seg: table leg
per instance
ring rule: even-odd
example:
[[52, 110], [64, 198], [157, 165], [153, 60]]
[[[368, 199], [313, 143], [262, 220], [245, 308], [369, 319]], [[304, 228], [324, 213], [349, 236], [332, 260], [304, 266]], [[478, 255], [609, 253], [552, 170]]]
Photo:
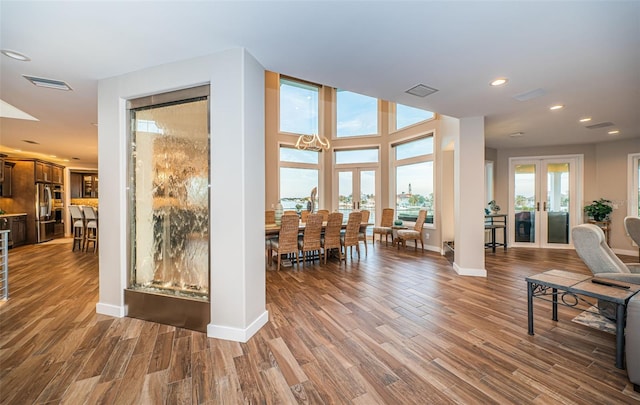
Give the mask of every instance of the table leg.
[[534, 335], [533, 311], [533, 283], [529, 282], [527, 283], [528, 301], [528, 334], [530, 335]]
[[507, 227], [505, 222], [505, 227], [503, 229], [503, 239], [504, 249], [506, 252], [507, 248]]
[[558, 308], [557, 293], [557, 289], [553, 287], [552, 292], [552, 320], [557, 322], [558, 318]]
[[626, 308], [624, 304], [617, 304], [616, 319], [616, 361], [615, 366], [620, 369], [625, 369], [624, 363], [625, 339], [624, 333], [625, 319], [625, 310]]

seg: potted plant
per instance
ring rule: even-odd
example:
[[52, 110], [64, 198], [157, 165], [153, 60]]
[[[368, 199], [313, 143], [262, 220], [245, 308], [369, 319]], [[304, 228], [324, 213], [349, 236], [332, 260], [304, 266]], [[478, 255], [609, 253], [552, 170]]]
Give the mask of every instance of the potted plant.
[[497, 214], [500, 210], [501, 209], [499, 205], [498, 206], [495, 200], [491, 200], [488, 204], [489, 207], [492, 214]]
[[611, 202], [612, 201], [601, 198], [598, 200], [594, 200], [591, 204], [584, 206], [584, 212], [591, 218], [596, 221], [602, 221], [606, 220], [613, 209]]

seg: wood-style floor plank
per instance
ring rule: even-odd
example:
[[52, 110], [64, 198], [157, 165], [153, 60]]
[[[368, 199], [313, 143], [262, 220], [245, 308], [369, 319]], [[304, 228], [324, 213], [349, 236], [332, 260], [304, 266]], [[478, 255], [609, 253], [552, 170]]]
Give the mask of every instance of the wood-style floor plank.
[[271, 321], [245, 344], [208, 338], [202, 333], [131, 318], [118, 319], [94, 313], [98, 295], [98, 255], [71, 251], [71, 244], [57, 243], [17, 247], [9, 253], [10, 300], [0, 305], [0, 404], [433, 404], [623, 404], [640, 403], [640, 394], [634, 392], [625, 372], [614, 367], [615, 336], [571, 322], [577, 311], [561, 306], [558, 323], [551, 320], [550, 303], [535, 301], [536, 335], [527, 335], [526, 276], [555, 268], [589, 274], [573, 250], [511, 249], [486, 254], [487, 278], [458, 277], [448, 262], [438, 253], [396, 249], [379, 245], [368, 254], [341, 264], [334, 260], [325, 265], [310, 261], [303, 266], [266, 270], [267, 307]]

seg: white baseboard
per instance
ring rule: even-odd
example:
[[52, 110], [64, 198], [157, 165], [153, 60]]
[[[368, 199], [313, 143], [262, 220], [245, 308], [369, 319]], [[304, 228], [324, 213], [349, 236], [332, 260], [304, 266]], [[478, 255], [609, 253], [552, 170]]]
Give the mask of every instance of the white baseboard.
[[638, 256], [639, 253], [638, 250], [629, 250], [615, 249], [611, 249], [615, 252], [614, 253], [621, 255], [634, 256]]
[[455, 272], [459, 275], [464, 276], [484, 277], [488, 276], [487, 275], [486, 269], [485, 269], [463, 268], [459, 266], [454, 261], [453, 266]]
[[264, 311], [258, 318], [251, 323], [248, 327], [243, 329], [211, 324], [207, 325], [207, 335], [208, 337], [245, 343], [263, 326], [268, 322], [269, 318], [268, 311]]
[[126, 316], [126, 311], [124, 306], [119, 306], [97, 302], [96, 307], [96, 313], [116, 317], [121, 318]]

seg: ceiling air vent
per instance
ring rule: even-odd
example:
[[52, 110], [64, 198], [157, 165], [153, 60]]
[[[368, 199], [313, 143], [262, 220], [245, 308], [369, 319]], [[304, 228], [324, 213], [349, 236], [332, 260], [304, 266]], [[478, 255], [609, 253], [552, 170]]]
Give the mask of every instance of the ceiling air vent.
[[73, 90], [66, 82], [57, 80], [42, 78], [31, 76], [25, 75], [21, 75], [26, 79], [36, 86], [41, 87], [61, 90], [68, 91]]
[[608, 127], [615, 125], [611, 122], [603, 122], [601, 123], [596, 124], [585, 126], [585, 127], [589, 129], [596, 129]]
[[419, 84], [415, 86], [406, 91], [406, 93], [416, 96], [421, 97], [425, 97], [438, 91], [438, 90], [422, 84]]
[[519, 101], [526, 101], [542, 96], [546, 94], [545, 90], [541, 88], [540, 88], [533, 90], [519, 94], [513, 96], [513, 98]]

